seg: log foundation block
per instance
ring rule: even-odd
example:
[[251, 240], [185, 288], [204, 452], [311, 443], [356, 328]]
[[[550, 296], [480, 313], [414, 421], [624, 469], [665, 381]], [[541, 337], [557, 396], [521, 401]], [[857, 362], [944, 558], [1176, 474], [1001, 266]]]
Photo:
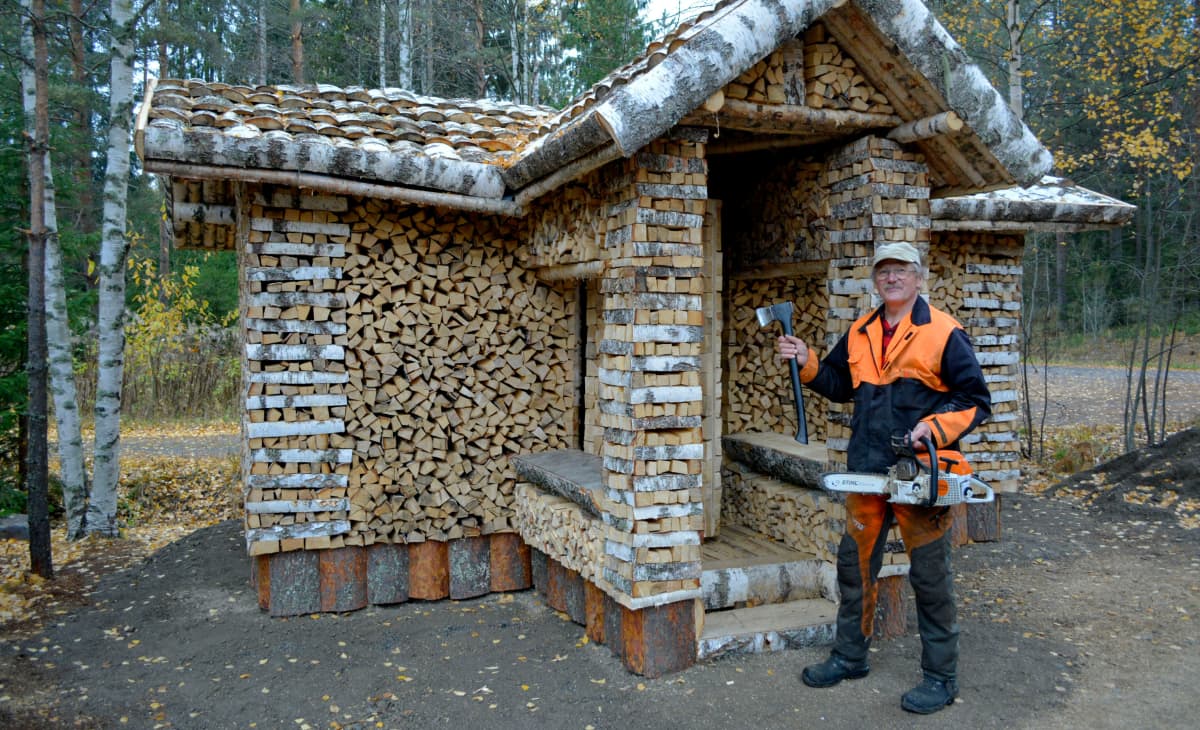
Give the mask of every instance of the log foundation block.
[[490, 537], [490, 591], [497, 592], [517, 591], [529, 588], [532, 584], [531, 551], [517, 533], [496, 533]]
[[409, 598], [409, 565], [408, 546], [404, 544], [390, 544], [378, 543], [367, 549], [368, 561], [367, 571], [368, 593], [368, 602], [373, 605], [386, 605], [406, 602]]
[[955, 547], [959, 547], [967, 544], [971, 541], [968, 533], [967, 516], [967, 504], [957, 504], [949, 507], [949, 515], [951, 520], [950, 529], [950, 537], [951, 545]]
[[259, 573], [260, 584], [265, 580], [266, 585], [268, 610], [271, 616], [291, 616], [319, 612], [321, 608], [319, 557], [318, 552], [294, 551], [269, 556], [268, 570]]
[[367, 580], [368, 554], [364, 549], [357, 547], [345, 547], [336, 549], [316, 551], [319, 558], [319, 580], [320, 610], [324, 612], [344, 612], [357, 610], [366, 606], [368, 597]]
[[967, 505], [967, 528], [970, 539], [977, 542], [999, 541], [1001, 537], [1001, 495], [997, 494], [992, 503], [972, 504]]
[[269, 572], [269, 555], [251, 557], [250, 584], [256, 591], [257, 601], [259, 608], [264, 611], [269, 610], [270, 595]]
[[602, 645], [606, 644], [606, 627], [605, 623], [606, 609], [606, 596], [602, 590], [589, 581], [583, 581], [584, 595], [584, 606], [586, 634], [590, 641]]
[[[291, 616], [310, 613], [354, 611], [369, 605], [390, 605], [414, 599], [430, 600], [471, 598], [493, 592], [523, 590], [531, 586], [535, 572], [534, 552], [515, 533], [499, 533], [444, 542], [434, 541], [406, 544], [376, 543], [369, 546], [349, 546], [318, 550], [294, 550], [251, 557], [250, 577], [260, 609], [274, 616]], [[585, 619], [582, 580], [577, 576], [571, 605], [580, 622]], [[544, 576], [546, 560], [542, 554], [540, 560]]]
[[533, 586], [539, 593], [546, 595], [548, 588], [548, 566], [549, 560], [546, 554], [536, 549], [531, 548], [531, 578]]
[[567, 584], [569, 580], [567, 573], [571, 572], [555, 560], [547, 558], [546, 563], [546, 586], [544, 594], [547, 604], [556, 611], [567, 613]]
[[450, 587], [449, 561], [447, 543], [439, 541], [425, 541], [427, 542], [409, 544], [409, 588], [410, 598], [426, 600], [438, 600], [449, 596]]
[[449, 597], [456, 600], [476, 597], [490, 592], [491, 578], [491, 560], [490, 539], [486, 537], [469, 537], [448, 542], [449, 562]]
[[882, 640], [897, 638], [907, 633], [907, 615], [908, 597], [911, 592], [908, 588], [907, 576], [895, 575], [879, 579], [877, 583], [878, 591], [874, 630], [874, 638]]
[[694, 601], [680, 601], [662, 606], [645, 608], [635, 611], [621, 606], [621, 658], [627, 669], [637, 674], [653, 678], [684, 669], [696, 663], [697, 643]]
[[583, 626], [587, 624], [585, 581], [577, 571], [564, 568], [562, 575], [562, 590], [565, 606], [565, 611], [572, 621]]

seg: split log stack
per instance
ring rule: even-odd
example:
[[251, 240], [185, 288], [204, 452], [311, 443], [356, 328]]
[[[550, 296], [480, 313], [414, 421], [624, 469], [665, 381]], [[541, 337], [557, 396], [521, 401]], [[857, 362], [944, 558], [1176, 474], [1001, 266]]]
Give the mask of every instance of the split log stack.
[[823, 25], [818, 23], [808, 29], [802, 38], [787, 40], [766, 57], [748, 69], [723, 88], [725, 99], [755, 103], [809, 107], [813, 109], [838, 109], [891, 115], [895, 113], [886, 96], [867, 81], [852, 58], [845, 54], [829, 36]]
[[1020, 465], [1018, 430], [1020, 419], [1019, 362], [1023, 239], [1019, 236], [988, 232], [947, 232], [934, 233], [930, 256], [930, 301], [956, 317], [970, 336], [992, 395], [992, 414], [988, 421], [964, 439], [963, 449], [977, 475], [1000, 492], [1014, 492], [1019, 489]]
[[239, 205], [246, 209], [237, 219], [247, 243], [241, 254], [241, 293], [245, 342], [244, 494], [246, 507], [246, 539], [250, 555], [305, 549], [317, 550], [341, 545], [352, 532], [350, 482], [354, 444], [346, 429], [348, 376], [343, 341], [347, 327], [346, 298], [342, 288], [351, 226], [340, 220], [348, 208], [347, 199], [337, 196], [303, 196], [287, 190], [265, 189], [252, 193], [240, 186]]
[[703, 429], [704, 403], [701, 368], [705, 333], [703, 228], [708, 204], [703, 131], [678, 128], [625, 163], [631, 176], [622, 201], [615, 205], [606, 242], [610, 259], [600, 284], [603, 325], [598, 351], [599, 411], [604, 430], [603, 463], [606, 479], [602, 513], [608, 527], [604, 579], [615, 589], [612, 598], [631, 609], [688, 601], [700, 595], [700, 532], [703, 528], [702, 483], [705, 449]]
[[234, 207], [230, 205], [232, 184], [224, 180], [184, 180], [174, 179], [170, 191], [173, 230], [176, 241], [186, 241], [189, 248], [197, 248], [210, 251], [221, 250], [236, 250]]
[[815, 23], [805, 32], [803, 42], [803, 59], [805, 86], [804, 104], [815, 109], [847, 109], [852, 111], [885, 114], [895, 114], [894, 110], [886, 96], [864, 78], [853, 58], [843, 53], [840, 47], [832, 40], [823, 24]]
[[[796, 308], [793, 324], [794, 334], [815, 346], [824, 340], [825, 298], [825, 279], [807, 276], [785, 276], [778, 278], [750, 279], [731, 278], [728, 282], [725, 343], [726, 381], [724, 390], [726, 434], [759, 431], [796, 434], [797, 426], [788, 365], [775, 357], [775, 343], [782, 330], [777, 323], [762, 328], [756, 319], [755, 308], [781, 302], [793, 302]], [[805, 392], [805, 410], [809, 433], [814, 436], [825, 433], [825, 403], [810, 392]]]
[[[515, 480], [506, 456], [574, 441], [574, 369], [564, 353], [575, 352], [574, 287], [550, 288], [515, 264], [516, 236], [496, 219], [337, 196], [317, 196], [266, 187], [246, 196], [242, 289], [246, 343], [246, 513], [248, 552], [260, 556], [304, 549], [327, 552], [385, 544], [416, 546], [434, 540], [432, 574], [450, 573], [457, 555], [469, 553], [472, 538], [495, 534], [511, 537]], [[273, 611], [287, 612], [289, 607], [268, 596]], [[280, 572], [262, 563], [260, 576]], [[449, 595], [436, 588], [425, 598]], [[489, 564], [485, 541], [480, 559]]]
[[601, 520], [588, 514], [572, 501], [545, 491], [529, 483], [518, 483], [515, 496], [515, 527], [528, 545], [555, 560], [564, 567], [577, 573], [582, 579], [599, 586], [604, 584], [602, 573], [605, 562], [605, 525]]
[[[730, 520], [779, 541], [787, 546], [835, 565], [838, 547], [844, 533], [845, 509], [843, 501], [821, 489], [800, 486], [758, 473], [743, 464], [731, 462], [726, 465], [722, 512]], [[882, 565], [896, 568], [910, 564], [897, 526], [889, 528]]]

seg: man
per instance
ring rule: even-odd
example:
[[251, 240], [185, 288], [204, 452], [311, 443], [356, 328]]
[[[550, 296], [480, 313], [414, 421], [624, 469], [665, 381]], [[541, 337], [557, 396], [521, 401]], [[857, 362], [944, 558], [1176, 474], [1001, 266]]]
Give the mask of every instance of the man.
[[[955, 319], [929, 306], [919, 295], [925, 276], [919, 251], [909, 243], [879, 244], [874, 258], [873, 279], [882, 306], [858, 319], [820, 363], [799, 338], [783, 336], [776, 342], [779, 356], [798, 360], [802, 380], [813, 390], [836, 402], [854, 401], [846, 465], [852, 472], [885, 473], [897, 460], [891, 441], [894, 434], [909, 433], [915, 450], [925, 450], [922, 439], [929, 438], [937, 449], [958, 449], [958, 440], [990, 415], [990, 394], [968, 337]], [[851, 493], [846, 496], [846, 532], [839, 546], [837, 566], [840, 596], [835, 643], [829, 659], [803, 669], [802, 682], [813, 687], [827, 687], [869, 674], [868, 654], [877, 600], [877, 582], [888, 525], [895, 516], [910, 560], [910, 580], [915, 594], [922, 647], [923, 682], [902, 696], [903, 709], [928, 715], [954, 702], [957, 692], [958, 631], [952, 581], [947, 508], [892, 504], [884, 496]]]

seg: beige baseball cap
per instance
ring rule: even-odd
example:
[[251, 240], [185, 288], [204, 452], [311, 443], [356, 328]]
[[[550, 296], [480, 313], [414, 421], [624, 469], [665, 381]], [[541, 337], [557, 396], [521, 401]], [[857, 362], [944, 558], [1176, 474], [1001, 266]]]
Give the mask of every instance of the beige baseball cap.
[[893, 260], [910, 263], [921, 266], [921, 255], [918, 249], [911, 244], [904, 242], [898, 243], [888, 243], [877, 246], [873, 260], [873, 267], [878, 266], [882, 261]]

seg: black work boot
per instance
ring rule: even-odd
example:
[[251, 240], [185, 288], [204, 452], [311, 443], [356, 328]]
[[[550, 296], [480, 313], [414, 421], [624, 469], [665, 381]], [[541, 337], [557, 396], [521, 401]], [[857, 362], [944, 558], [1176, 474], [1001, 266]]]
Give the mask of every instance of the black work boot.
[[806, 667], [802, 672], [801, 679], [808, 687], [821, 688], [834, 686], [845, 679], [854, 679], [864, 677], [869, 673], [869, 665], [867, 661], [850, 661], [837, 654], [832, 654], [823, 662]]
[[922, 714], [932, 714], [953, 703], [958, 693], [958, 688], [955, 679], [941, 680], [926, 675], [921, 684], [904, 694], [902, 698], [902, 708], [907, 711]]

